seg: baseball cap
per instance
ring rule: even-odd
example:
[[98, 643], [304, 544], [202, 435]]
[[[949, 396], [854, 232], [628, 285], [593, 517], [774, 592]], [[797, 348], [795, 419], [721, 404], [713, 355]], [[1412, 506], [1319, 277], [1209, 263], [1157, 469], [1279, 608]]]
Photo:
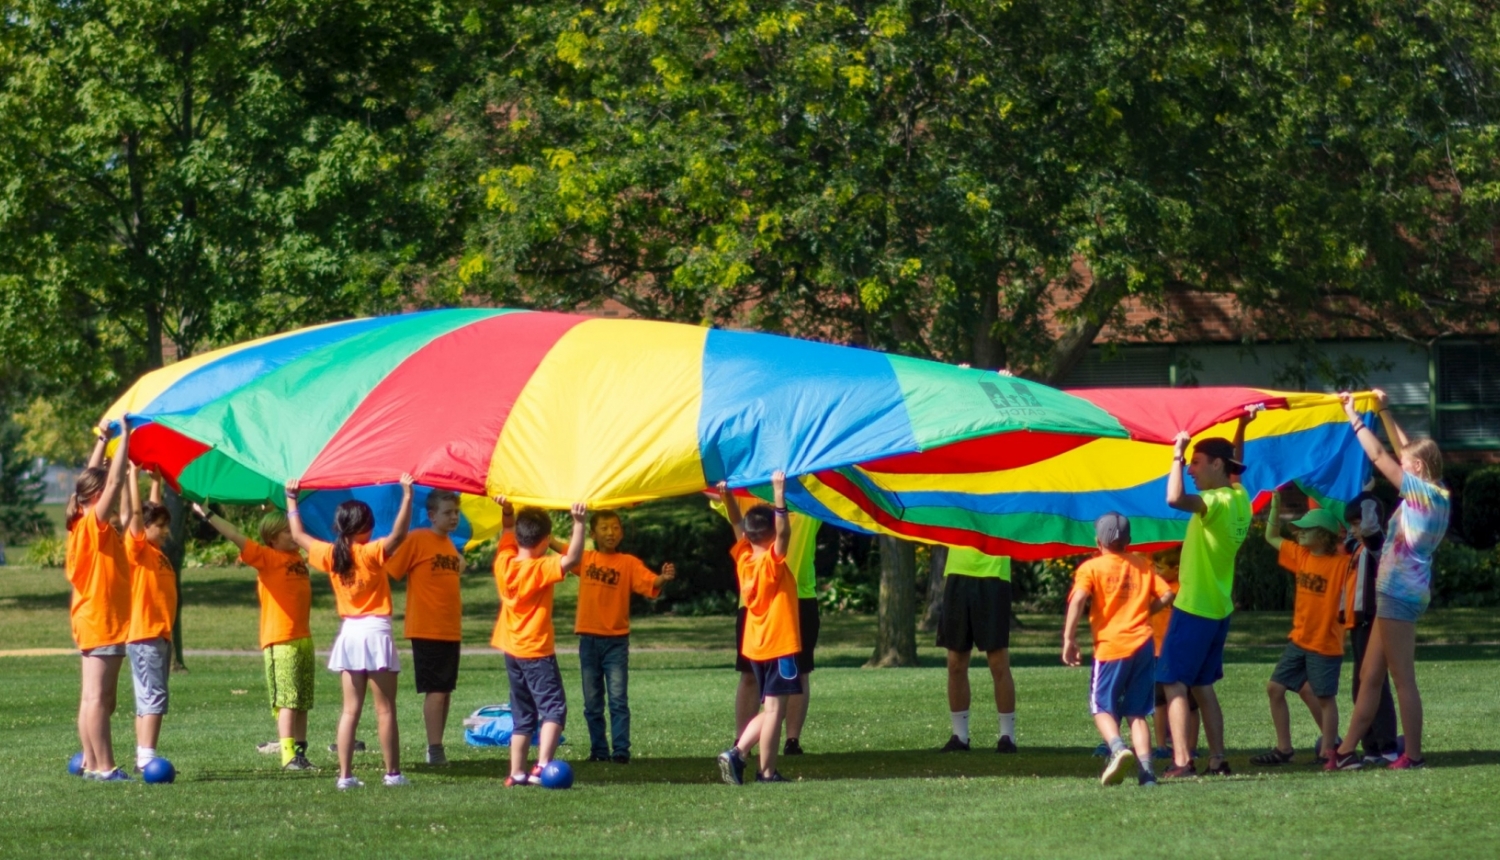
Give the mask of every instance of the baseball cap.
[[1235, 459], [1234, 445], [1229, 440], [1219, 437], [1210, 437], [1198, 441], [1193, 448], [1196, 453], [1201, 453], [1210, 458], [1221, 459], [1225, 461], [1227, 474], [1240, 474], [1244, 472], [1246, 467], [1243, 463]]
[[1302, 518], [1292, 521], [1291, 525], [1297, 528], [1321, 528], [1336, 536], [1340, 533], [1342, 526], [1337, 517], [1328, 510], [1321, 508], [1310, 509]]
[[1114, 552], [1124, 551], [1130, 545], [1130, 526], [1128, 518], [1116, 512], [1109, 512], [1099, 517], [1095, 522], [1096, 537], [1100, 545]]

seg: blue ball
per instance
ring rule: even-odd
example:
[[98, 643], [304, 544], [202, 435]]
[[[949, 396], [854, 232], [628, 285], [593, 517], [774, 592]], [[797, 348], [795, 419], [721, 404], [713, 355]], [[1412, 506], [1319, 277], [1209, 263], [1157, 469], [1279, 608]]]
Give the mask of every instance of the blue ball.
[[565, 761], [552, 761], [543, 768], [540, 777], [542, 786], [549, 789], [566, 789], [571, 788], [573, 781], [573, 773], [569, 764]]
[[169, 784], [175, 782], [176, 772], [171, 762], [164, 758], [158, 757], [151, 760], [142, 770], [142, 775], [144, 782], [152, 784]]
[[68, 773], [73, 776], [82, 776], [84, 768], [84, 755], [81, 751], [74, 754], [70, 759], [68, 765]]

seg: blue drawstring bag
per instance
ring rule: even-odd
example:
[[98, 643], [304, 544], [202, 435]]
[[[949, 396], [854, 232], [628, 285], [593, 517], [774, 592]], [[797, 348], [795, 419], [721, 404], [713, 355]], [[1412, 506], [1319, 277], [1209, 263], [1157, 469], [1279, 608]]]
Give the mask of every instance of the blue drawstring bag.
[[510, 708], [508, 704], [491, 705], [479, 708], [464, 720], [466, 744], [478, 747], [507, 746], [513, 733], [514, 724]]

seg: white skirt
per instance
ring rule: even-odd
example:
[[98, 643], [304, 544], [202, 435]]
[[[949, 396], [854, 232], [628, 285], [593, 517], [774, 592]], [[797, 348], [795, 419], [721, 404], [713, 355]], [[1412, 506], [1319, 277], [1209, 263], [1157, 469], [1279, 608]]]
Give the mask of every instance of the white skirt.
[[392, 634], [392, 624], [390, 616], [357, 616], [344, 618], [340, 631], [332, 647], [328, 667], [330, 671], [400, 672], [400, 662]]

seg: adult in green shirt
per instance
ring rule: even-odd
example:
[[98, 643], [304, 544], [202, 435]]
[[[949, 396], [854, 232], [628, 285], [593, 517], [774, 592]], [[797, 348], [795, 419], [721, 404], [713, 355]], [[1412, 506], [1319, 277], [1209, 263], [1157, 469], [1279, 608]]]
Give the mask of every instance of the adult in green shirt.
[[944, 599], [935, 643], [947, 651], [947, 687], [952, 733], [942, 752], [968, 751], [970, 747], [969, 720], [971, 697], [969, 670], [972, 652], [976, 647], [985, 653], [992, 678], [999, 723], [998, 753], [1015, 753], [1015, 687], [1008, 654], [1011, 607], [1011, 560], [1007, 557], [988, 555], [971, 548], [949, 547], [945, 565]]
[[[1191, 514], [1181, 553], [1179, 573], [1180, 589], [1157, 664], [1156, 681], [1163, 686], [1168, 704], [1168, 719], [1173, 739], [1173, 766], [1163, 774], [1167, 777], [1197, 776], [1188, 744], [1189, 688], [1197, 704], [1210, 749], [1209, 773], [1228, 775], [1231, 771], [1225, 759], [1223, 714], [1213, 686], [1223, 676], [1222, 661], [1233, 606], [1231, 598], [1236, 553], [1248, 534], [1252, 512], [1247, 492], [1236, 479], [1244, 471], [1243, 448], [1245, 428], [1255, 411], [1249, 409], [1239, 422], [1234, 442], [1218, 437], [1201, 439], [1195, 446], [1190, 463], [1184, 458], [1191, 435], [1178, 434], [1167, 489], [1167, 505]], [[1198, 494], [1186, 493], [1183, 477], [1184, 470], [1193, 478]]]

